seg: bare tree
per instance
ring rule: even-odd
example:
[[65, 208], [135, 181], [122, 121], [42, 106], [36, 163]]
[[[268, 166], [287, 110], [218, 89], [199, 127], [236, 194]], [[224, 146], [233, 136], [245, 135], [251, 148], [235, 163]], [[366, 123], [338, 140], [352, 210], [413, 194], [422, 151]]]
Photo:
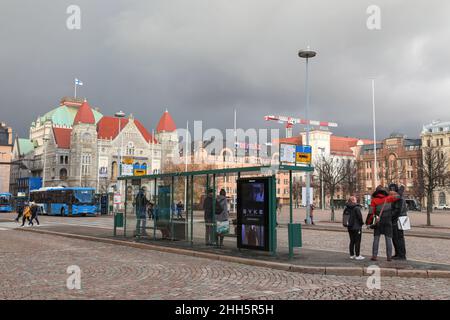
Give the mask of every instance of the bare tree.
[[324, 185], [330, 196], [331, 217], [331, 221], [335, 221], [334, 203], [333, 201], [336, 190], [338, 186], [340, 186], [347, 177], [348, 173], [347, 167], [347, 163], [338, 159], [331, 157], [327, 157], [323, 156], [316, 164], [315, 167], [319, 175], [321, 175], [323, 180]]
[[351, 196], [356, 194], [357, 190], [359, 190], [358, 186], [357, 171], [357, 166], [355, 161], [352, 161], [348, 160], [347, 162], [346, 160], [345, 171], [345, 176], [342, 185], [345, 197], [346, 196]]
[[442, 149], [437, 147], [424, 147], [422, 150], [423, 156], [423, 160], [419, 167], [419, 176], [422, 179], [421, 183], [423, 187], [423, 190], [427, 200], [427, 225], [431, 227], [431, 214], [433, 210], [433, 193], [437, 188], [446, 184], [450, 178], [448, 170], [448, 159]]

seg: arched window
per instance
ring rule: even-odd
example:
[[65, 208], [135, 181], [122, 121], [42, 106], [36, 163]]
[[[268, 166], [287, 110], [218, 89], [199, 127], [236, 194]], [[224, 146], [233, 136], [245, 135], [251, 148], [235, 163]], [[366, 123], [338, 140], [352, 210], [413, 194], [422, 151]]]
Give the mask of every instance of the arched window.
[[114, 161], [113, 163], [112, 161], [111, 177], [112, 179], [116, 179], [118, 174], [118, 165], [116, 161]]
[[67, 169], [63, 168], [62, 168], [59, 173], [59, 176], [60, 180], [66, 180], [67, 178]]
[[447, 204], [446, 201], [446, 196], [444, 192], [441, 192], [439, 195], [439, 205], [441, 205], [442, 206]]

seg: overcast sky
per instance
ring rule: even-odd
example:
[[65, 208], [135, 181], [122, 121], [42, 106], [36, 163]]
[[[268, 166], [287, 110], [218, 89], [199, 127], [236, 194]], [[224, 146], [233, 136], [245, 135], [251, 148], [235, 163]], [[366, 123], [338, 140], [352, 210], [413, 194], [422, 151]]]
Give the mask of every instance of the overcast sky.
[[[297, 57], [298, 50], [309, 45], [319, 53], [311, 62], [311, 119], [338, 122], [337, 134], [370, 138], [372, 131], [371, 77], [376, 77], [377, 131], [382, 139], [395, 130], [413, 137], [419, 136], [422, 125], [435, 119], [450, 120], [450, 0], [318, 0], [314, 1], [286, 0], [130, 0], [123, 1], [89, 0], [1, 0], [0, 5], [0, 120], [8, 123], [22, 136], [28, 136], [28, 126], [36, 117], [57, 106], [62, 96], [73, 95], [73, 80], [76, 76], [85, 83], [79, 90], [79, 96], [87, 97], [91, 104], [100, 107], [103, 114], [111, 114], [121, 109], [140, 119], [149, 130], [154, 128], [163, 111], [167, 108], [173, 116], [178, 126], [185, 126], [187, 120], [203, 120], [206, 127], [233, 128], [233, 108], [238, 110], [238, 126], [245, 128], [283, 128], [281, 124], [264, 122], [263, 118], [267, 113], [304, 117], [304, 89], [305, 63]], [[366, 8], [373, 3], [381, 8], [381, 31], [371, 31], [366, 28]], [[66, 26], [67, 8], [71, 3], [81, 6], [81, 30], [68, 30]]]

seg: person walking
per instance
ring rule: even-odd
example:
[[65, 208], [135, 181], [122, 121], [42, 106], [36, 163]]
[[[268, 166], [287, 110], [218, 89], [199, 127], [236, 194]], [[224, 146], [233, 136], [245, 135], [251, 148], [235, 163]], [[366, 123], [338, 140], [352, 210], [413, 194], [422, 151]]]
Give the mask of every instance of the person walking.
[[343, 216], [344, 216], [343, 223], [345, 227], [347, 227], [350, 239], [349, 249], [350, 255], [350, 259], [360, 260], [364, 260], [366, 258], [360, 255], [360, 248], [362, 236], [362, 228], [364, 224], [361, 211], [361, 206], [357, 202], [355, 195], [349, 198], [345, 208]]
[[310, 206], [310, 214], [311, 224], [314, 225], [315, 225], [314, 220], [314, 216], [313, 214], [315, 207], [313, 203], [311, 203]]
[[205, 244], [208, 246], [214, 245], [214, 230], [215, 226], [213, 224], [213, 189], [208, 189], [206, 198], [204, 200], [203, 207], [204, 211], [205, 231]]
[[377, 261], [380, 236], [384, 234], [386, 245], [387, 262], [392, 260], [392, 203], [393, 203], [399, 200], [398, 194], [393, 191], [389, 194], [382, 186], [378, 186], [376, 190], [372, 195], [369, 213], [366, 220], [366, 225], [370, 228], [374, 229], [374, 237], [372, 249], [372, 261]]
[[25, 224], [25, 222], [27, 219], [29, 223], [31, 220], [32, 213], [31, 210], [31, 203], [28, 204], [28, 205], [24, 207], [22, 218], [22, 223], [21, 227], [23, 227]]
[[145, 195], [144, 189], [142, 188], [141, 188], [136, 196], [134, 206], [135, 206], [136, 222], [136, 227], [135, 236], [143, 236], [147, 235], [146, 232], [146, 209], [149, 202]]
[[16, 218], [15, 219], [16, 222], [19, 222], [19, 219], [23, 216], [24, 208], [27, 204], [24, 202], [21, 203], [16, 206], [16, 209], [18, 214]]
[[[221, 189], [219, 195], [216, 200], [217, 204], [216, 215], [216, 223], [218, 224], [220, 223], [224, 225], [222, 231], [217, 230], [216, 242], [220, 248], [221, 247], [223, 246], [224, 235], [229, 232], [226, 231], [229, 230], [229, 216], [227, 203], [226, 192], [224, 189]], [[228, 223], [228, 227], [226, 226]]]
[[40, 224], [38, 218], [38, 213], [40, 208], [33, 202], [31, 202], [30, 207], [31, 212], [31, 216], [29, 220], [29, 225], [33, 226], [33, 220], [35, 220], [38, 226]]
[[182, 219], [182, 214], [184, 207], [183, 203], [180, 201], [179, 201], [176, 206], [177, 216], [177, 218]]
[[392, 258], [396, 260], [406, 260], [406, 247], [404, 234], [403, 230], [399, 229], [398, 224], [399, 218], [403, 216], [407, 216], [407, 208], [406, 201], [404, 198], [404, 194], [405, 188], [403, 185], [398, 188], [396, 184], [391, 187], [400, 195], [400, 200], [393, 204], [392, 226], [393, 234], [393, 243], [395, 255]]

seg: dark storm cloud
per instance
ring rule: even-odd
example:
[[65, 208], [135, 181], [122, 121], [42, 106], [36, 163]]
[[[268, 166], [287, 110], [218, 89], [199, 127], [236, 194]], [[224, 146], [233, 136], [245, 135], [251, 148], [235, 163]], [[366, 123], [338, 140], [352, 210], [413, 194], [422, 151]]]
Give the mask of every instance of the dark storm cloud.
[[[233, 109], [237, 107], [240, 127], [274, 128], [282, 125], [264, 123], [263, 116], [270, 113], [304, 117], [304, 62], [297, 57], [297, 50], [309, 45], [318, 51], [318, 56], [311, 61], [311, 119], [337, 121], [340, 126], [335, 133], [367, 137], [371, 136], [371, 77], [376, 77], [377, 124], [380, 138], [399, 130], [411, 136], [419, 136], [422, 124], [438, 118], [449, 120], [448, 105], [450, 94], [450, 69], [448, 65], [450, 29], [448, 1], [375, 0], [313, 1], [226, 0], [92, 1], [1, 1], [0, 39], [1, 43], [0, 58], [1, 81], [0, 90], [1, 119], [14, 127], [21, 136], [26, 135], [31, 121], [57, 105], [62, 96], [73, 94], [73, 78], [78, 77], [85, 83], [78, 93], [88, 98], [92, 105], [99, 106], [104, 114], [111, 114], [120, 109], [135, 115], [149, 128], [153, 128], [162, 112], [168, 108], [179, 126], [185, 126], [186, 120], [204, 120], [206, 127], [230, 128], [233, 124]], [[82, 28], [79, 32], [66, 30], [66, 7], [71, 4], [80, 5], [82, 12]], [[370, 4], [380, 5], [382, 12], [382, 30], [370, 32], [366, 27], [366, 9]]]

